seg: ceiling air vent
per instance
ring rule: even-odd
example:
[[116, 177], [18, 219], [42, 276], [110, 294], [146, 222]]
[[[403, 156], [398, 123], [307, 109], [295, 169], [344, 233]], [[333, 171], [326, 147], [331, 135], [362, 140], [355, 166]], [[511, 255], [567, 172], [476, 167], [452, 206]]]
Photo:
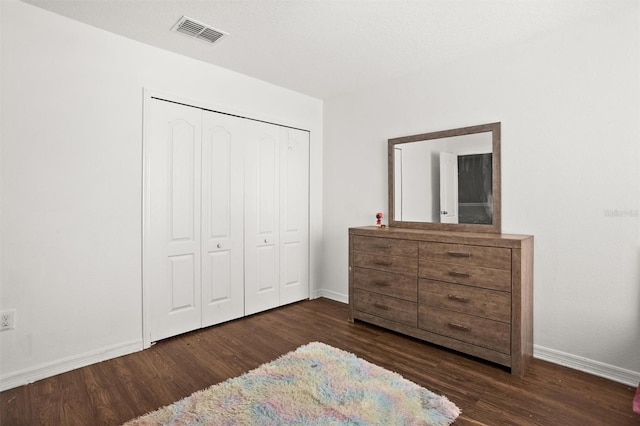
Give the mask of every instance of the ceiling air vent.
[[223, 31], [219, 30], [190, 18], [183, 15], [173, 27], [172, 30], [206, 42], [212, 44], [214, 43], [223, 37], [229, 35], [229, 34]]

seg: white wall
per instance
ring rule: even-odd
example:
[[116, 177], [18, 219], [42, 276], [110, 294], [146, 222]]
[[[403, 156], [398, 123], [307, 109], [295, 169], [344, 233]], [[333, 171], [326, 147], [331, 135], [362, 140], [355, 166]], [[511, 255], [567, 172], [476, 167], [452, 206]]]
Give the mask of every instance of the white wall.
[[498, 121], [502, 121], [502, 192], [503, 232], [535, 235], [535, 333], [536, 355], [578, 366], [584, 361], [594, 371], [598, 365], [610, 376], [629, 383], [640, 381], [640, 142], [640, 55], [638, 2], [621, 2], [618, 13], [541, 36], [507, 50], [487, 52], [426, 72], [325, 101], [324, 162], [327, 171], [324, 175], [324, 258], [323, 279], [325, 294], [340, 300], [347, 300], [347, 227], [373, 225], [376, 211], [387, 211], [387, 187], [386, 140], [390, 138]]
[[248, 77], [144, 45], [13, 0], [2, 0], [2, 79], [2, 158], [1, 171], [2, 187], [0, 309], [17, 309], [17, 329], [0, 333], [0, 385], [2, 389], [102, 359], [137, 350], [142, 348], [141, 257], [142, 126], [143, 87], [220, 105], [249, 115], [311, 130], [311, 285], [317, 281], [321, 241], [322, 101], [292, 92]]

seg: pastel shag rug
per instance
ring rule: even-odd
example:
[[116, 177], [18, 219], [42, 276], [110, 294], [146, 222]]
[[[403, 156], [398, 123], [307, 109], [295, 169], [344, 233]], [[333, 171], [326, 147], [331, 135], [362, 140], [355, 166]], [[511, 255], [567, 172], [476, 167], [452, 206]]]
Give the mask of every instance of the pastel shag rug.
[[319, 342], [312, 342], [238, 377], [226, 381], [197, 392], [175, 403], [126, 423], [127, 426], [144, 425], [435, 425], [449, 425], [460, 415], [460, 409], [445, 397], [436, 394], [392, 372], [361, 359], [352, 354]]

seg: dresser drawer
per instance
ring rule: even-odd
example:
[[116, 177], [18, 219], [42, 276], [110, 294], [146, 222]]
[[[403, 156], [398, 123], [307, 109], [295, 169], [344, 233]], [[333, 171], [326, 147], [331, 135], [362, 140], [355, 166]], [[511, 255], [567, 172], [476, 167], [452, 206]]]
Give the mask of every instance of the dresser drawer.
[[455, 284], [419, 279], [419, 301], [420, 305], [426, 305], [431, 307], [440, 308], [486, 318], [507, 323], [511, 323], [511, 294], [504, 292]]
[[452, 264], [429, 261], [421, 259], [419, 263], [419, 277], [427, 279], [457, 283], [486, 288], [503, 291], [511, 291], [511, 270], [487, 268], [471, 265]]
[[417, 277], [418, 269], [417, 259], [413, 258], [397, 257], [358, 252], [353, 252], [353, 266], [403, 274]]
[[388, 238], [381, 238], [371, 237], [355, 236], [353, 239], [353, 249], [357, 251], [378, 254], [392, 256], [397, 256], [408, 257], [416, 259], [418, 256], [418, 242], [414, 241], [400, 240], [396, 240]]
[[357, 289], [355, 289], [353, 294], [354, 300], [354, 309], [360, 311], [373, 315], [407, 325], [417, 327], [417, 303], [399, 299], [388, 296]]
[[455, 264], [469, 266], [475, 266], [489, 268], [511, 270], [511, 250], [507, 248], [487, 247], [459, 244], [449, 244], [441, 243], [421, 242], [419, 246], [420, 259], [430, 261]]
[[511, 328], [509, 324], [443, 309], [420, 305], [419, 310], [419, 327], [430, 332], [445, 336], [502, 353], [506, 354], [510, 354], [510, 338]]
[[355, 288], [369, 291], [415, 302], [418, 300], [417, 282], [417, 278], [415, 277], [380, 271], [355, 267], [353, 270], [353, 284]]

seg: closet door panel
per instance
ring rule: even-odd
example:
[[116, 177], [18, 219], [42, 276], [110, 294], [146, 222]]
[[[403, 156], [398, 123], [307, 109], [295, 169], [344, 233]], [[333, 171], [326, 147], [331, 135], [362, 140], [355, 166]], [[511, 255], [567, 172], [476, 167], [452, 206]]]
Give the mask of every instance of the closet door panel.
[[168, 256], [169, 266], [169, 285], [171, 289], [171, 312], [177, 312], [184, 309], [191, 310], [196, 306], [195, 296], [197, 291], [196, 286], [196, 260], [194, 254], [186, 254], [182, 255]]
[[277, 195], [278, 191], [278, 155], [279, 139], [273, 131], [275, 129], [270, 129], [269, 133], [265, 132], [260, 134], [257, 144], [258, 157], [257, 160], [257, 195], [258, 213], [257, 217], [258, 227], [258, 238], [275, 238], [277, 231], [278, 199]]
[[245, 314], [251, 314], [275, 307], [279, 305], [279, 208], [279, 146], [280, 130], [278, 126], [265, 123], [248, 121], [247, 128], [249, 133], [246, 139], [245, 156]]
[[205, 259], [202, 264], [202, 326], [204, 327], [241, 317], [244, 313], [243, 239], [243, 215], [244, 153], [243, 142], [245, 135], [244, 125], [246, 121], [240, 118], [204, 111], [203, 115], [202, 146], [202, 245]]
[[200, 239], [200, 187], [201, 171], [199, 158], [201, 146], [201, 119], [199, 110], [153, 99], [151, 106], [151, 121], [145, 147], [147, 204], [146, 209], [146, 224], [144, 240], [145, 277], [150, 303], [151, 340], [155, 341], [200, 327], [200, 260], [201, 256]]
[[305, 131], [286, 128], [281, 128], [280, 167], [280, 231], [281, 235], [280, 282], [280, 305], [285, 304], [309, 298], [309, 170], [309, 133]]
[[[269, 298], [276, 292], [277, 294], [277, 278], [278, 274], [276, 258], [278, 254], [274, 245], [265, 245], [257, 247], [256, 251], [257, 255], [257, 266], [255, 286], [253, 290], [259, 295], [264, 295]], [[275, 307], [270, 305], [269, 307]]]

